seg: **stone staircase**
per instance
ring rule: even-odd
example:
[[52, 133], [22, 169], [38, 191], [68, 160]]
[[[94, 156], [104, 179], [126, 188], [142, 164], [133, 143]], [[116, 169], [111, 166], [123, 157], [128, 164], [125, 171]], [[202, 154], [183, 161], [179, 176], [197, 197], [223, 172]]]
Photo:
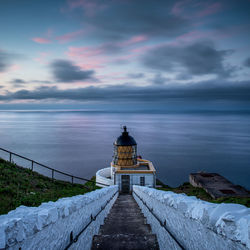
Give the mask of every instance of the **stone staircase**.
[[94, 235], [92, 243], [92, 250], [100, 249], [103, 250], [158, 250], [159, 248], [157, 240], [156, 235], [151, 233], [151, 228], [149, 224], [146, 224], [146, 220], [137, 204], [132, 195], [119, 195], [119, 196], [111, 209], [109, 214], [105, 220], [99, 231], [99, 235]]

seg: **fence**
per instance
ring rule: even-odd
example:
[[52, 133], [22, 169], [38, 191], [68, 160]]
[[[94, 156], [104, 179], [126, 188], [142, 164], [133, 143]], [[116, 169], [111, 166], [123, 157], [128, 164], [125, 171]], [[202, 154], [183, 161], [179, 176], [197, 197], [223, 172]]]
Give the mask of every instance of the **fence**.
[[47, 169], [51, 171], [51, 178], [52, 180], [56, 179], [55, 177], [55, 173], [58, 173], [64, 176], [66, 176], [70, 178], [70, 181], [73, 185], [75, 180], [81, 180], [79, 181], [89, 182], [97, 184], [100, 184], [104, 186], [110, 186], [108, 185], [94, 181], [84, 178], [72, 175], [55, 169], [40, 163], [36, 161], [26, 157], [10, 151], [3, 148], [0, 148], [0, 150], [5, 152], [9, 154], [8, 162], [12, 162], [13, 158], [13, 156], [15, 156], [30, 162], [31, 163], [30, 168], [33, 172], [34, 170], [35, 164], [43, 168]]

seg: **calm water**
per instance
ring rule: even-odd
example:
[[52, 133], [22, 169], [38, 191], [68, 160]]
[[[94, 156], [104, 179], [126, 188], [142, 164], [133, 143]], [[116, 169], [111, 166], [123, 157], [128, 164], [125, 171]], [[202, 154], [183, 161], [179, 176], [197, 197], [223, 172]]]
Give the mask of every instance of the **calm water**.
[[[189, 172], [203, 171], [220, 173], [235, 183], [242, 185], [250, 189], [250, 115], [173, 114], [137, 114], [74, 112], [1, 112], [0, 114], [0, 147], [8, 149], [60, 170], [82, 177], [92, 177], [98, 169], [109, 166], [112, 159], [113, 143], [116, 138], [121, 132], [121, 125], [127, 125], [130, 133], [137, 141], [139, 154], [153, 162], [157, 170], [157, 177], [171, 186], [176, 186], [188, 180]], [[28, 163], [14, 160], [18, 163], [30, 167]], [[0, 152], [0, 156], [7, 158], [6, 154]]]

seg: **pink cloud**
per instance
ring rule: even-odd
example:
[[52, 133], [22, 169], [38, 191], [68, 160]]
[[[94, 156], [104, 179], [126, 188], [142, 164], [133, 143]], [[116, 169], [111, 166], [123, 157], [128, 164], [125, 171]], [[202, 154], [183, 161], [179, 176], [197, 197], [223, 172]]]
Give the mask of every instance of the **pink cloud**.
[[14, 64], [10, 66], [10, 71], [17, 71], [21, 69], [21, 65], [17, 64]]
[[209, 6], [206, 6], [205, 9], [204, 9], [197, 13], [198, 18], [199, 17], [202, 17], [214, 14], [218, 12], [221, 8], [222, 7], [221, 3], [217, 2], [218, 3], [215, 3]]
[[173, 9], [172, 7], [171, 13], [175, 15], [181, 15], [183, 11], [183, 8], [185, 8], [185, 5], [191, 1], [188, 0], [183, 0], [185, 1], [180, 1], [174, 4]]
[[186, 33], [176, 38], [171, 42], [169, 43], [174, 46], [175, 46], [179, 45], [183, 43], [187, 43], [192, 42], [199, 39], [204, 39], [209, 37], [213, 34], [212, 33], [211, 31], [203, 32], [195, 30]]
[[85, 46], [83, 47], [69, 47], [69, 52], [67, 54], [71, 57], [76, 57], [74, 58], [81, 57], [91, 57], [99, 55], [103, 53], [103, 51], [100, 47], [94, 48], [89, 46]]
[[31, 39], [33, 40], [33, 41], [40, 44], [47, 44], [51, 43], [51, 40], [47, 38], [37, 37], [35, 37]]
[[35, 61], [40, 63], [43, 64], [47, 64], [48, 62], [48, 60], [47, 59], [50, 54], [51, 53], [45, 52], [40, 52], [38, 57], [34, 58]]
[[56, 37], [56, 41], [57, 40], [61, 43], [66, 43], [72, 41], [81, 36], [84, 34], [84, 30], [79, 30], [77, 31], [65, 34], [61, 36]]
[[133, 45], [137, 43], [143, 42], [149, 39], [148, 38], [146, 35], [136, 35], [138, 36], [134, 36], [132, 37], [128, 40], [117, 45], [124, 46], [125, 44], [125, 46], [129, 45]]
[[96, 3], [91, 0], [68, 0], [68, 3], [69, 7], [71, 10], [77, 8], [83, 8], [86, 15], [90, 16], [94, 16], [97, 12], [102, 10], [106, 8], [108, 6], [104, 4], [100, 2], [101, 3]]
[[175, 3], [173, 6], [171, 13], [178, 16], [181, 16], [188, 19], [199, 18], [215, 14], [216, 13], [222, 8], [222, 4], [218, 2], [201, 1], [193, 0], [185, 0]]
[[68, 57], [69, 57], [76, 62], [76, 63], [80, 68], [85, 70], [88, 69], [104, 68], [104, 64], [107, 60], [107, 57], [103, 56], [104, 55], [100, 56], [103, 52], [101, 48], [100, 47], [94, 48], [89, 46], [86, 46], [82, 47], [69, 47], [68, 52], [66, 53]]

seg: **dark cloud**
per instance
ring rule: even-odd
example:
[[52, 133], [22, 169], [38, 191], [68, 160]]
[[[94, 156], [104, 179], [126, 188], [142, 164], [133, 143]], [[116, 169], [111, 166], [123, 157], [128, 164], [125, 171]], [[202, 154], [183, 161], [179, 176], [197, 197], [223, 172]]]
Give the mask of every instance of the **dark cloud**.
[[248, 58], [244, 61], [244, 66], [249, 67], [250, 67], [250, 57]]
[[70, 2], [77, 8], [73, 8], [78, 19], [80, 15], [84, 22], [90, 26], [94, 27], [92, 35], [104, 39], [111, 41], [123, 39], [140, 34], [143, 34], [149, 36], [159, 36], [157, 37], [167, 36], [171, 37], [180, 34], [184, 29], [188, 27], [189, 22], [182, 17], [171, 14], [171, 10], [174, 4], [174, 2], [163, 0], [158, 0], [156, 4], [153, 0], [114, 1], [104, 0], [105, 1], [93, 0], [81, 1], [76, 0]]
[[52, 67], [52, 72], [57, 82], [70, 82], [79, 81], [94, 80], [93, 74], [94, 76], [94, 71], [92, 70], [83, 70], [79, 67], [75, 65], [70, 61], [66, 60], [56, 60], [50, 64], [51, 69]]
[[27, 82], [21, 79], [14, 79], [10, 81], [10, 83], [17, 84], [24, 84]]
[[165, 77], [163, 77], [161, 73], [157, 73], [157, 75], [156, 73], [153, 79], [152, 78], [152, 83], [162, 85], [160, 84], [165, 84], [168, 80], [169, 82], [169, 79]]
[[189, 80], [193, 77], [189, 74], [187, 73], [179, 73], [176, 77], [175, 79], [178, 80]]
[[160, 70], [164, 72], [177, 72], [188, 73], [192, 75], [196, 75], [215, 74], [219, 76], [227, 76], [232, 72], [232, 68], [228, 69], [223, 65], [226, 56], [232, 52], [228, 50], [217, 50], [212, 42], [206, 41], [201, 41], [190, 45], [182, 46], [172, 46], [166, 45], [152, 50], [147, 53], [142, 59], [143, 64], [150, 68]]
[[17, 79], [13, 79], [8, 83], [14, 84], [12, 85], [16, 88], [20, 88], [25, 86], [25, 84], [32, 83], [46, 84], [50, 84], [51, 83], [50, 81], [42, 80], [36, 80], [26, 81], [22, 79], [16, 78]]
[[28, 83], [22, 79], [16, 78], [17, 79], [13, 79], [8, 83], [10, 83], [16, 88], [20, 88], [24, 86], [24, 84]]
[[43, 80], [31, 80], [30, 83], [35, 83], [48, 84], [53, 83], [51, 81]]
[[9, 65], [9, 54], [6, 53], [0, 50], [0, 72], [2, 72], [6, 71]]
[[199, 100], [203, 101], [210, 100], [223, 100], [250, 101], [250, 82], [226, 82], [223, 84], [219, 82], [218, 83], [212, 82], [204, 82], [188, 85], [180, 85], [172, 83], [171, 85], [152, 85], [145, 87], [141, 87], [129, 85], [102, 87], [90, 87], [73, 89], [61, 90], [55, 87], [41, 87], [32, 91], [26, 90], [22, 90], [14, 92], [9, 92], [5, 95], [0, 95], [0, 100], [41, 100], [48, 99], [65, 100], [88, 101], [103, 101], [110, 102], [123, 101], [130, 102], [128, 101], [143, 102], [164, 102], [172, 99], [193, 100]]
[[131, 73], [126, 75], [128, 76], [128, 77], [133, 79], [137, 79], [144, 78], [144, 74], [142, 73]]

